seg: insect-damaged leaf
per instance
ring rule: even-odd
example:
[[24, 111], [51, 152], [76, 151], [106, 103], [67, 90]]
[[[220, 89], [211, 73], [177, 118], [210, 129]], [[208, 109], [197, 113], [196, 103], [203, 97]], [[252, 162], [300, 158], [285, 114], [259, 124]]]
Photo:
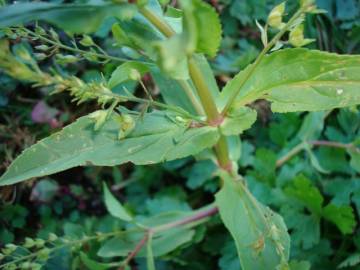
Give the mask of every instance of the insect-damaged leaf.
[[118, 140], [120, 125], [114, 113], [98, 132], [94, 131], [94, 121], [90, 115], [82, 117], [62, 130], [40, 141], [23, 152], [10, 166], [6, 172], [0, 179], [0, 186], [13, 184], [27, 179], [56, 173], [73, 167], [86, 165], [107, 166], [113, 166], [128, 162], [140, 165], [151, 164], [180, 158], [199, 153], [204, 149], [212, 146], [217, 142], [219, 135], [217, 129], [213, 127], [188, 128], [188, 124], [183, 121], [177, 121], [175, 116], [167, 112], [154, 111], [137, 120], [135, 127], [125, 138]]
[[286, 266], [289, 255], [290, 239], [282, 217], [260, 203], [254, 198], [240, 180], [235, 180], [228, 174], [222, 173], [222, 177], [224, 184], [222, 188], [216, 195], [216, 201], [222, 221], [231, 234], [236, 244], [237, 249], [242, 269], [247, 270], [258, 269], [256, 270], [284, 269], [280, 266]]
[[223, 107], [230, 95], [241, 88], [234, 104], [239, 105], [244, 105], [252, 102], [260, 98], [264, 98], [272, 102], [272, 111], [277, 112], [312, 111], [326, 110], [360, 104], [360, 56], [341, 55], [313, 50], [301, 49], [288, 49], [279, 51], [266, 56], [255, 69], [251, 75], [249, 67], [237, 75], [224, 87], [221, 97], [221, 104]]

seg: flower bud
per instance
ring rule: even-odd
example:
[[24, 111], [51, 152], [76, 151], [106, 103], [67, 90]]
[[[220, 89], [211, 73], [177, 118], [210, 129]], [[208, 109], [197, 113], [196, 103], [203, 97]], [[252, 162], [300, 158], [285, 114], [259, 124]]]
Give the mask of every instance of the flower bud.
[[275, 7], [270, 13], [268, 19], [268, 24], [272, 27], [279, 29], [281, 29], [284, 25], [283, 21], [282, 23], [282, 18], [284, 14], [285, 10], [285, 2], [283, 2]]
[[38, 50], [42, 51], [46, 51], [50, 48], [46, 45], [41, 45], [34, 47]]
[[141, 79], [141, 75], [139, 71], [135, 69], [131, 68], [133, 69], [130, 69], [129, 76], [130, 79], [135, 81], [139, 81]]
[[47, 55], [43, 53], [34, 53], [34, 55], [36, 59], [36, 60], [41, 61], [45, 59], [46, 59]]
[[87, 47], [93, 46], [95, 44], [92, 39], [89, 35], [84, 35], [80, 42], [79, 43], [84, 46]]
[[38, 238], [36, 239], [35, 240], [35, 244], [37, 248], [41, 248], [44, 247], [45, 243], [46, 242], [42, 239]]
[[95, 123], [94, 129], [95, 131], [99, 130], [104, 123], [105, 123], [108, 113], [108, 111], [106, 110], [100, 110], [93, 112], [90, 116], [90, 118], [94, 119]]
[[20, 269], [25, 269], [23, 270], [27, 269], [31, 269], [31, 263], [29, 262], [25, 262], [21, 264]]
[[304, 37], [303, 28], [304, 28], [302, 24], [301, 24], [292, 29], [289, 36], [289, 40], [290, 44], [296, 47], [301, 47], [306, 45], [314, 41], [314, 39], [305, 39]]
[[35, 241], [32, 239], [28, 237], [26, 237], [25, 240], [24, 247], [26, 248], [30, 248], [34, 246], [35, 245]]
[[48, 237], [49, 241], [51, 241], [52, 242], [57, 240], [58, 238], [56, 234], [52, 233], [50, 233]]
[[44, 261], [48, 260], [51, 250], [47, 248], [45, 248], [41, 249], [38, 253], [38, 259]]

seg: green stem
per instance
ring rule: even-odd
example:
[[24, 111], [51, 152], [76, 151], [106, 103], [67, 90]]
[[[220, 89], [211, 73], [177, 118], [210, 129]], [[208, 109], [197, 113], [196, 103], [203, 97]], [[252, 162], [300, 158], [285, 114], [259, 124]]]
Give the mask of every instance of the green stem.
[[192, 56], [188, 58], [188, 63], [190, 76], [196, 88], [202, 104], [209, 123], [216, 126], [220, 121], [221, 123], [221, 117], [218, 111], [215, 103], [213, 97], [212, 97], [205, 80], [202, 73], [195, 60]]
[[277, 160], [276, 165], [277, 168], [280, 167], [291, 159], [305, 148], [306, 144], [307, 143], [303, 142], [297, 145], [282, 157], [281, 158]]
[[306, 145], [310, 145], [311, 147], [322, 146], [335, 148], [346, 149], [356, 148], [356, 146], [355, 145], [350, 143], [346, 144], [338, 142], [328, 141], [304, 141], [297, 145], [279, 159], [277, 160], [276, 165], [277, 168], [280, 167], [290, 160], [299, 153], [303, 150], [305, 149]]
[[32, 36], [37, 38], [47, 43], [55, 46], [62, 49], [78, 53], [84, 55], [86, 54], [94, 56], [103, 59], [111, 60], [121, 62], [125, 62], [131, 60], [129, 59], [112, 56], [105, 54], [95, 53], [97, 52], [86, 51], [76, 48], [68, 46], [56, 41], [52, 40], [41, 35], [39, 35], [28, 29], [24, 28], [25, 31]]
[[286, 24], [274, 37], [263, 49], [253, 64], [249, 66], [249, 69], [247, 70], [238, 87], [237, 90], [232, 92], [226, 104], [221, 113], [222, 115], [226, 115], [226, 114], [231, 107], [232, 105], [235, 101], [241, 89], [251, 76], [259, 64], [260, 64], [264, 57], [268, 52], [281, 38], [290, 28], [297, 19], [303, 14], [307, 7], [304, 6], [294, 14], [291, 18]]
[[[174, 30], [164, 21], [159, 18], [155, 13], [148, 9], [144, 7], [143, 7], [138, 11], [146, 18], [166, 37], [169, 38], [176, 34]], [[178, 82], [193, 105], [197, 113], [201, 115], [203, 114], [203, 109], [197, 98], [191, 88], [191, 87], [187, 81], [183, 80], [177, 80], [177, 83]]]
[[[207, 118], [207, 122], [211, 125], [216, 126], [220, 125], [223, 119], [217, 108], [214, 100], [208, 88], [204, 77], [201, 71], [193, 57], [189, 56], [188, 60], [188, 64], [190, 76], [194, 84], [205, 112]], [[167, 23], [160, 18], [154, 13], [145, 7], [140, 9], [140, 13], [152, 23], [161, 32], [168, 38], [173, 36], [175, 32]], [[231, 163], [228, 151], [228, 147], [226, 139], [222, 134], [218, 143], [215, 147], [215, 149], [219, 165], [224, 169], [231, 170]]]
[[199, 115], [203, 115], [204, 113], [204, 111], [202, 107], [194, 93], [188, 81], [184, 80], [178, 80], [178, 82], [182, 88], [183, 89], [193, 105], [196, 111]]
[[167, 37], [170, 37], [177, 33], [165, 22], [158, 17], [155, 13], [145, 7], [143, 7], [139, 9], [140, 13], [146, 18], [162, 33]]

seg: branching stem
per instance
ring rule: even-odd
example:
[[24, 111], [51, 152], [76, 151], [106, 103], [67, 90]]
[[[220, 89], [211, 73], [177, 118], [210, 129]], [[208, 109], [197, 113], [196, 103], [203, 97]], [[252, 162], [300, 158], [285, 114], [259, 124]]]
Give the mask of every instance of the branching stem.
[[348, 144], [330, 141], [321, 141], [317, 140], [315, 141], [301, 142], [301, 143], [297, 145], [293, 148], [287, 153], [284, 156], [277, 160], [276, 165], [277, 168], [280, 167], [290, 160], [299, 153], [306, 148], [306, 145], [317, 146], [323, 146], [336, 148], [345, 149], [356, 148], [356, 146], [350, 143]]
[[[44, 42], [65, 50], [74, 52], [78, 53], [82, 55], [89, 55], [102, 59], [115, 61], [119, 62], [123, 62], [130, 61], [130, 59], [123, 58], [109, 55], [107, 54], [101, 53], [97, 53], [92, 51], [88, 51], [82, 50], [76, 47], [73, 47], [62, 44], [64, 43], [58, 42], [53, 40], [36, 33], [26, 28], [22, 29], [29, 34], [31, 36], [39, 39]], [[101, 47], [97, 46], [95, 47], [99, 48]]]
[[[216, 106], [215, 102], [207, 85], [204, 77], [194, 58], [190, 55], [188, 58], [188, 65], [190, 76], [194, 84], [198, 94], [200, 98], [201, 103], [206, 115], [208, 123], [213, 126], [219, 126], [223, 119]], [[146, 18], [165, 36], [169, 38], [173, 36], [175, 32], [169, 25], [158, 16], [150, 10], [144, 7], [140, 9], [141, 14]], [[215, 147], [215, 151], [217, 156], [218, 162], [220, 167], [228, 171], [231, 171], [231, 163], [226, 138], [222, 134], [218, 143]]]

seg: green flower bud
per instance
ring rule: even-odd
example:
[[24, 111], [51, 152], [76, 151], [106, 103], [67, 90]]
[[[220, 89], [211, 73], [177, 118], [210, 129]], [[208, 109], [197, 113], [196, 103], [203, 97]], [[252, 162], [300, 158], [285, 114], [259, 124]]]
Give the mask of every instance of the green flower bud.
[[47, 248], [43, 248], [45, 249], [41, 249], [38, 253], [38, 259], [44, 261], [46, 261], [49, 257], [51, 250]]
[[108, 111], [106, 110], [100, 110], [93, 112], [90, 116], [90, 118], [94, 119], [95, 123], [94, 129], [95, 131], [99, 130], [104, 123], [105, 123], [108, 113]]
[[304, 28], [302, 24], [301, 24], [292, 29], [289, 36], [289, 40], [290, 44], [296, 47], [301, 47], [306, 45], [314, 41], [314, 39], [305, 39], [304, 37], [303, 28]]
[[79, 61], [79, 60], [76, 56], [72, 55], [67, 55], [57, 54], [56, 56], [58, 63], [63, 64], [68, 64], [73, 63]]
[[82, 39], [79, 43], [84, 46], [87, 47], [89, 47], [95, 45], [95, 44], [90, 36], [86, 35], [84, 35]]
[[36, 239], [35, 240], [35, 244], [37, 248], [41, 248], [44, 247], [45, 243], [46, 242], [42, 239], [38, 238]]
[[25, 240], [24, 247], [29, 248], [33, 247], [35, 245], [35, 241], [32, 239], [28, 237], [26, 237]]
[[17, 248], [17, 246], [13, 244], [8, 244], [4, 246], [6, 247], [1, 250], [4, 255], [6, 256], [12, 254]]
[[122, 122], [122, 130], [127, 134], [133, 130], [135, 126], [135, 122], [133, 118], [133, 117], [128, 114], [123, 114], [122, 117], [123, 121]]
[[56, 31], [51, 28], [49, 32], [50, 32], [51, 36], [54, 40], [59, 41], [59, 37], [57, 33], [55, 32]]
[[26, 269], [31, 269], [31, 263], [29, 262], [25, 262], [21, 264], [20, 268], [25, 270]]
[[46, 31], [41, 27], [37, 26], [35, 28], [35, 33], [39, 35], [46, 35]]
[[45, 59], [46, 59], [47, 55], [43, 53], [34, 53], [34, 55], [36, 59], [36, 60], [41, 61]]
[[42, 51], [46, 51], [50, 48], [46, 45], [41, 45], [34, 47], [38, 50]]
[[139, 71], [135, 69], [132, 68], [129, 73], [129, 77], [131, 80], [138, 81], [141, 79], [141, 75]]
[[285, 25], [282, 21], [282, 18], [285, 11], [285, 2], [283, 2], [275, 7], [270, 13], [268, 19], [268, 24], [272, 27], [279, 29], [280, 29]]
[[42, 267], [40, 264], [36, 263], [32, 263], [31, 266], [31, 270], [40, 270]]
[[56, 234], [52, 233], [50, 233], [48, 237], [49, 241], [55, 241], [59, 238], [58, 237]]

